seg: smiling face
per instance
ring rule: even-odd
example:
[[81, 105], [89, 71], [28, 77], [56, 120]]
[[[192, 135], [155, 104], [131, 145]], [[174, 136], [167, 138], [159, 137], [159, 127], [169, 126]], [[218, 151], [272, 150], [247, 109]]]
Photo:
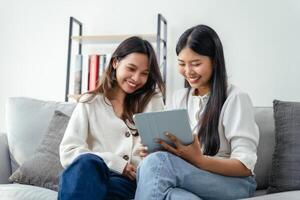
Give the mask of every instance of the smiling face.
[[143, 87], [147, 81], [149, 73], [148, 59], [147, 55], [139, 53], [131, 53], [125, 57], [121, 60], [116, 62], [113, 66], [116, 70], [116, 77], [119, 88], [120, 89], [125, 93], [130, 94]]
[[186, 80], [187, 80], [191, 87], [197, 89], [197, 92], [201, 95], [202, 95], [208, 92], [210, 88], [210, 82], [212, 75], [213, 69], [212, 62], [210, 58], [211, 57], [201, 55], [195, 52], [191, 49], [186, 47], [182, 49], [178, 55], [178, 67], [180, 74], [182, 74]]

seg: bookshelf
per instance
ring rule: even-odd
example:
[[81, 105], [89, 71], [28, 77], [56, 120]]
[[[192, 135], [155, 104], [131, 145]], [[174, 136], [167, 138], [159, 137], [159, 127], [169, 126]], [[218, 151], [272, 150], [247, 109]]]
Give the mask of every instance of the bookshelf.
[[[97, 43], [107, 44], [120, 43], [120, 42], [133, 35], [95, 35], [97, 36], [91, 35], [87, 35], [89, 36], [73, 36], [72, 39], [73, 40], [78, 42], [82, 44], [99, 44]], [[156, 35], [154, 34], [138, 34], [135, 36], [139, 36], [149, 41], [150, 42], [156, 42]]]
[[[72, 81], [75, 81], [70, 79], [72, 71], [71, 68], [72, 63], [71, 60], [74, 59], [74, 49], [78, 55], [82, 56], [82, 49], [84, 45], [91, 44], [103, 45], [106, 44], [116, 44], [120, 43], [127, 38], [133, 36], [138, 36], [152, 43], [152, 44], [156, 44], [156, 52], [158, 63], [159, 63], [164, 83], [166, 83], [166, 77], [167, 55], [167, 21], [161, 14], [157, 14], [157, 28], [156, 33], [148, 34], [138, 34], [116, 35], [83, 35], [83, 23], [74, 17], [70, 17], [69, 26], [68, 48], [67, 63], [66, 85], [65, 92], [65, 102], [69, 101], [69, 98], [76, 98], [82, 92], [80, 87], [78, 94], [74, 94], [71, 90], [70, 86]], [[74, 34], [75, 25], [78, 29], [78, 33]], [[81, 75], [82, 77], [82, 70]]]

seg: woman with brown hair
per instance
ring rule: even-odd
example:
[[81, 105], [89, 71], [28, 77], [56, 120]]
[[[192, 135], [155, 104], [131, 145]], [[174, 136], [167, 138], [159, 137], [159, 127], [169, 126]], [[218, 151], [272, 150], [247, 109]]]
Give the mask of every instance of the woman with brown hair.
[[136, 167], [141, 159], [138, 152], [140, 145], [140, 139], [133, 122], [133, 115], [142, 112], [162, 110], [163, 106], [162, 94], [164, 91], [164, 87], [159, 68], [153, 48], [149, 42], [138, 37], [132, 37], [127, 39], [120, 44], [112, 55], [111, 59], [102, 81], [95, 90], [82, 95], [73, 113], [60, 146], [60, 158], [62, 165], [66, 168], [63, 172], [60, 180], [59, 199], [63, 200], [70, 199], [74, 200], [78, 199], [82, 200], [89, 199], [133, 199], [136, 187]]

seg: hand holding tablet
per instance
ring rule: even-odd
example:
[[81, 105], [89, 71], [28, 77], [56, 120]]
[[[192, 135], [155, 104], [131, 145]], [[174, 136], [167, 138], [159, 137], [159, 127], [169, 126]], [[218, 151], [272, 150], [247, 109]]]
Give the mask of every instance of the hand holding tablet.
[[158, 138], [167, 142], [168, 144], [173, 145], [170, 141], [166, 136], [165, 133], [170, 133], [176, 137], [182, 144], [187, 145], [193, 143], [193, 138], [191, 129], [189, 123], [187, 111], [184, 109], [179, 109], [177, 110], [170, 110], [166, 111], [152, 112], [136, 114], [133, 118], [136, 126], [141, 137], [142, 143], [148, 147], [148, 151], [151, 152], [162, 149], [162, 146], [156, 142]]

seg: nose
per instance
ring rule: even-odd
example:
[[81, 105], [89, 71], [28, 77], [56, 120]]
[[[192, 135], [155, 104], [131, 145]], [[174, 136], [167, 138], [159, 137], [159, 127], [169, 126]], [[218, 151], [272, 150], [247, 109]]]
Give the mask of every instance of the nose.
[[185, 72], [188, 76], [189, 75], [193, 74], [193, 71], [191, 66], [187, 65], [185, 67]]
[[138, 73], [134, 73], [131, 78], [136, 82], [138, 82], [139, 78], [140, 78], [140, 74]]

